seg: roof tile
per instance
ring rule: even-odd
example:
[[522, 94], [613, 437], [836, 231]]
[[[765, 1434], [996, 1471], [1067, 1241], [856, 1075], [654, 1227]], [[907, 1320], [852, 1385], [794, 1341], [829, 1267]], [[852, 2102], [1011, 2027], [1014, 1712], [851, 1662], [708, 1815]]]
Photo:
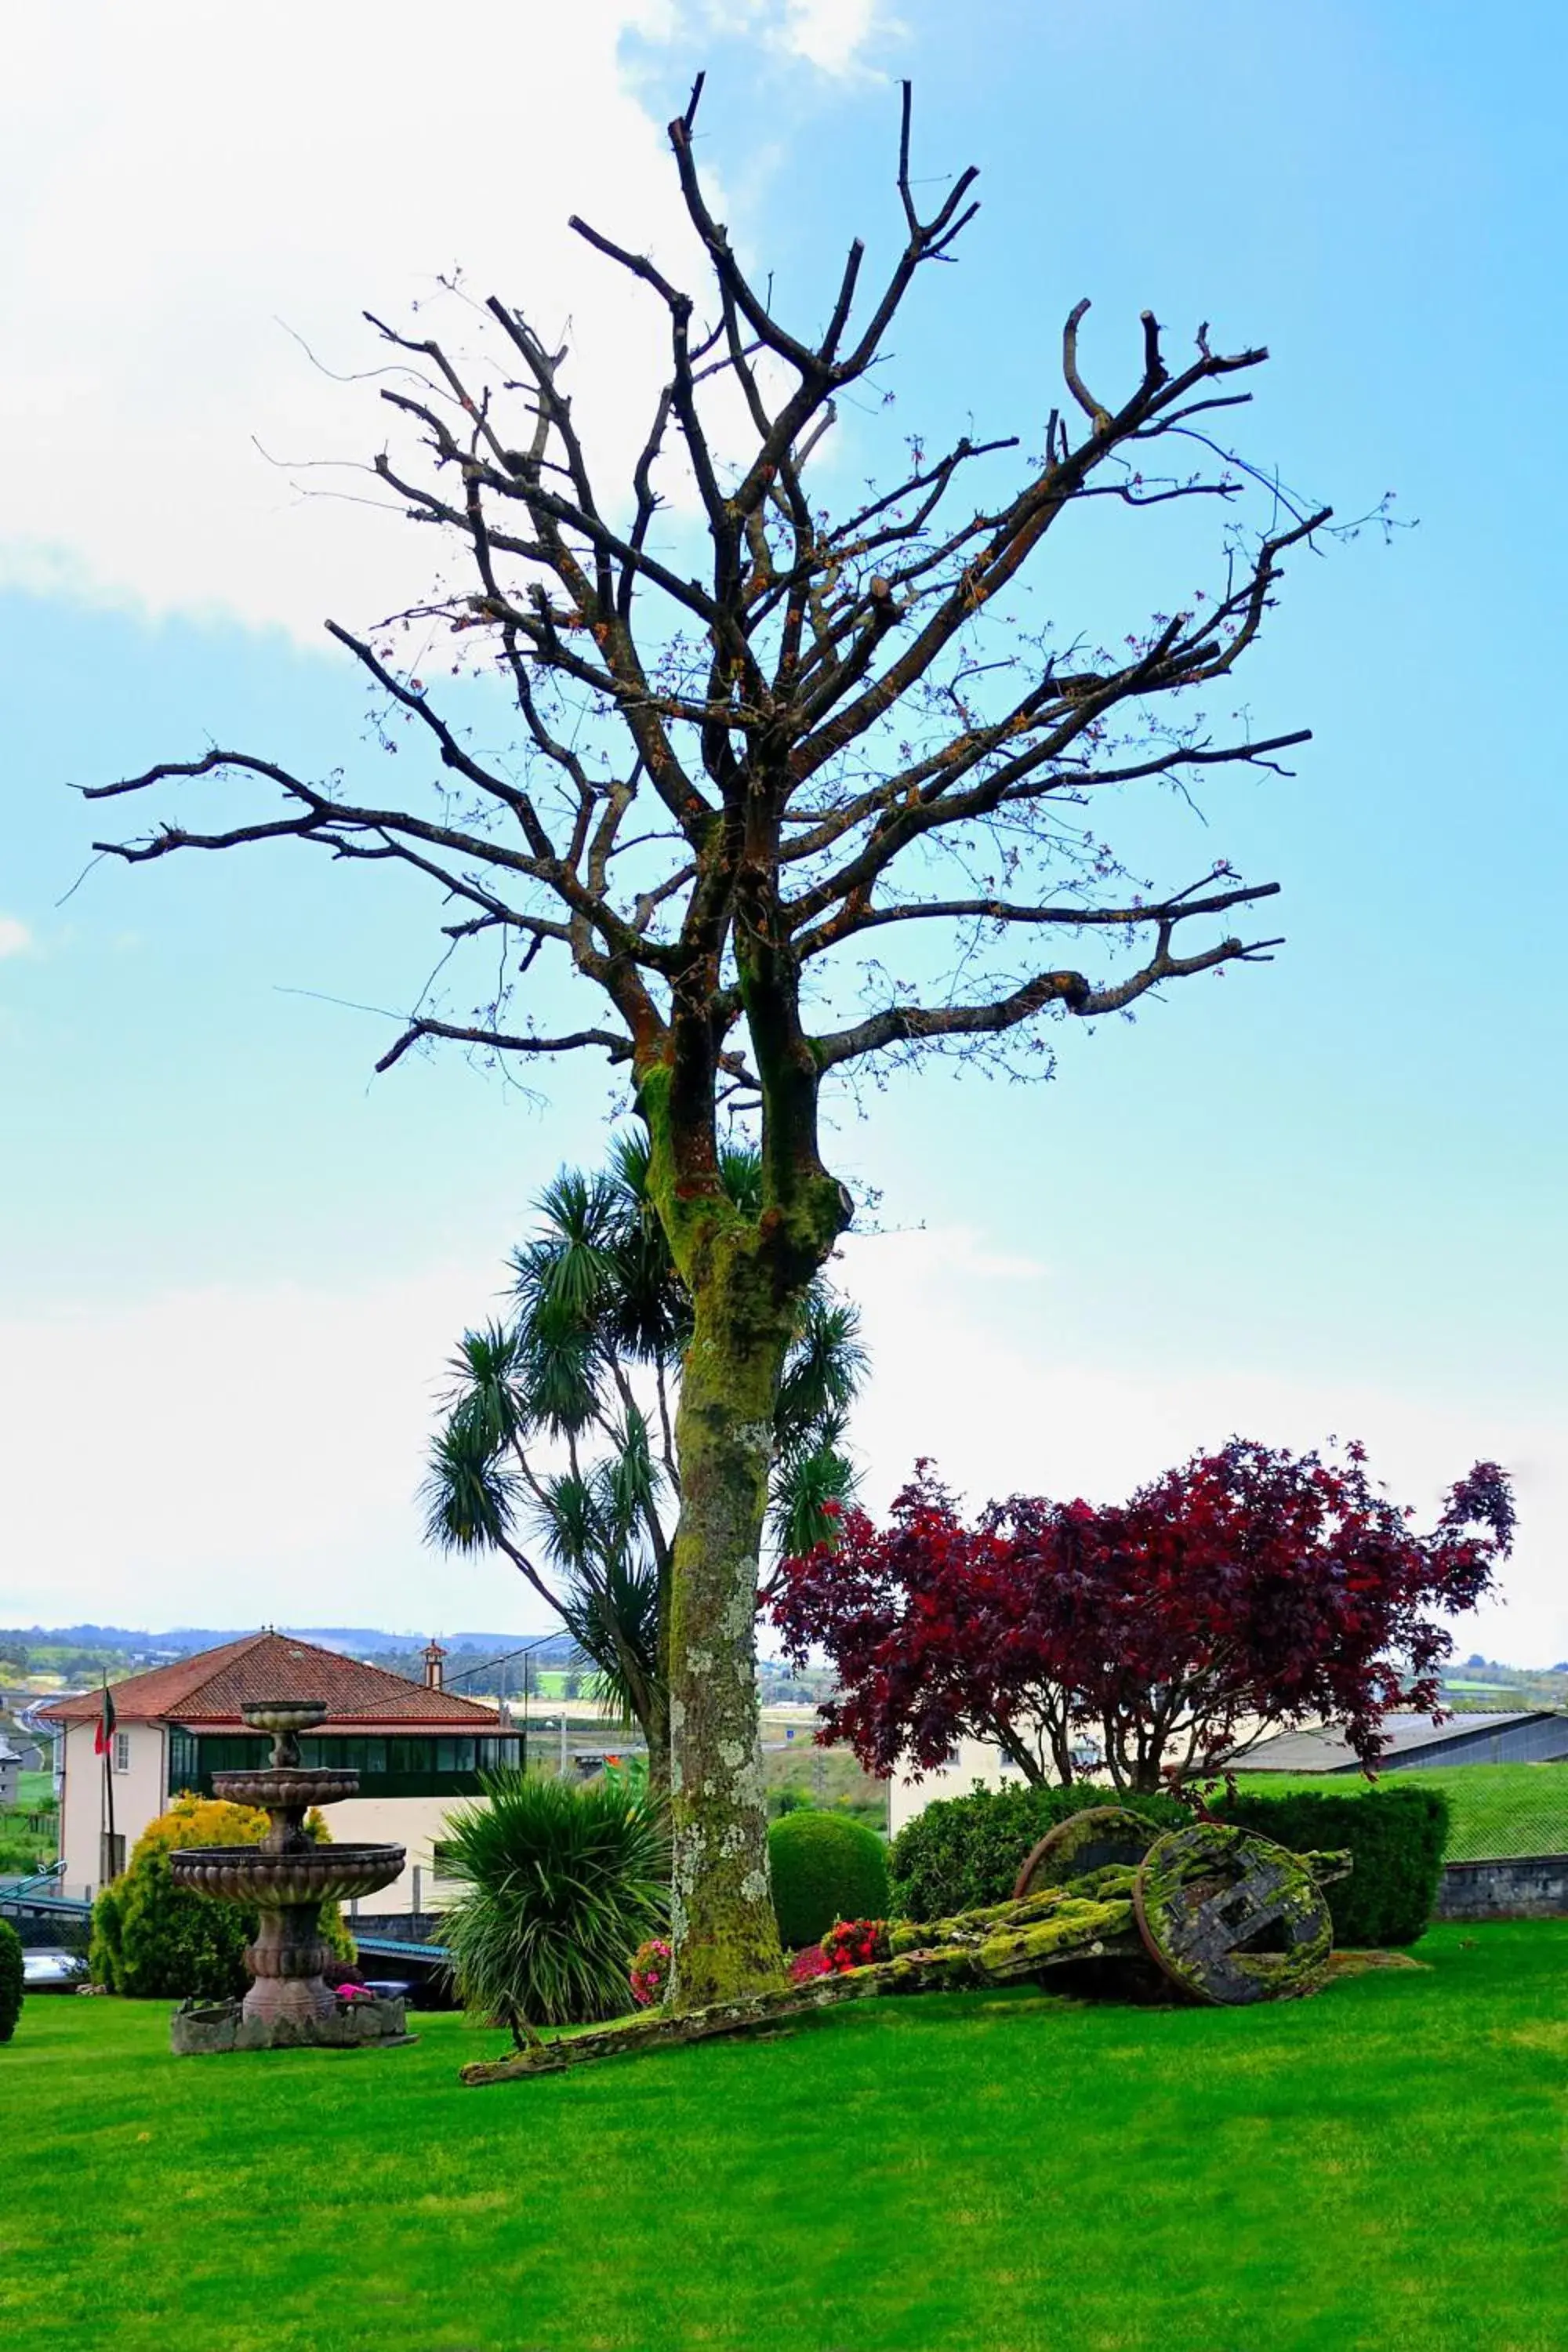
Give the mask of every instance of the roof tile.
[[[328, 1706], [327, 1724], [497, 1724], [496, 1711], [452, 1692], [430, 1689], [406, 1678], [290, 1635], [263, 1631], [110, 1685], [116, 1717], [124, 1721], [171, 1720], [194, 1726], [240, 1726], [244, 1704], [282, 1699], [320, 1699]], [[96, 1690], [56, 1701], [37, 1710], [42, 1716], [66, 1724], [97, 1718], [101, 1698]]]

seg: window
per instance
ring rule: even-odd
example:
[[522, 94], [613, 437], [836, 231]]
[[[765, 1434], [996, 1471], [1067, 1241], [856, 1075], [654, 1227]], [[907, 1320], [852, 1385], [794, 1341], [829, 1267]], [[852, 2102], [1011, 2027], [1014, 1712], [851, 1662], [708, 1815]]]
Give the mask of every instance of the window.
[[129, 1734], [116, 1731], [113, 1735], [113, 1748], [112, 1759], [113, 1769], [116, 1773], [124, 1773], [129, 1770], [130, 1756]]
[[[520, 1741], [515, 1738], [447, 1736], [426, 1733], [326, 1733], [301, 1738], [301, 1762], [306, 1766], [343, 1767], [360, 1773], [362, 1797], [473, 1796], [479, 1793], [479, 1772], [519, 1759]], [[269, 1755], [270, 1740], [255, 1735], [194, 1733], [187, 1726], [171, 1728], [168, 1765], [171, 1794], [187, 1788], [204, 1796], [211, 1794], [214, 1773], [261, 1768]]]

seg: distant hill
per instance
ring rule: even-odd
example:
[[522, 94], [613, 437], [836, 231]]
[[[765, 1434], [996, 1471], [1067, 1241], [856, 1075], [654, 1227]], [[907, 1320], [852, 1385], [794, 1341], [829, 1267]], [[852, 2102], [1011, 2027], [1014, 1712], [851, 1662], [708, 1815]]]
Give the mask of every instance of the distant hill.
[[[0, 1643], [10, 1641], [40, 1647], [123, 1650], [141, 1654], [153, 1651], [184, 1654], [216, 1646], [257, 1630], [255, 1623], [227, 1629], [177, 1627], [160, 1632], [89, 1623], [49, 1628], [40, 1626], [0, 1628]], [[323, 1628], [280, 1626], [277, 1630], [328, 1646], [363, 1654], [422, 1648], [430, 1637], [428, 1629], [394, 1633], [374, 1628]], [[477, 1631], [440, 1634], [443, 1647], [500, 1652], [533, 1637], [521, 1633]], [[569, 1648], [568, 1636], [551, 1637]]]
[[1552, 1667], [1524, 1668], [1505, 1665], [1473, 1654], [1462, 1663], [1453, 1662], [1444, 1670], [1441, 1680], [1443, 1706], [1458, 1713], [1506, 1711], [1536, 1708], [1568, 1708], [1568, 1662], [1559, 1662]]

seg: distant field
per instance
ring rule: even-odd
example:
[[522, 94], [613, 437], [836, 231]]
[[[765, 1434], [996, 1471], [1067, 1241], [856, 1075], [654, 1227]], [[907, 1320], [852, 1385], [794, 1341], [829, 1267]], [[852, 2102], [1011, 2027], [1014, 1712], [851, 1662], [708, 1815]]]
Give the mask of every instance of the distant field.
[[848, 1748], [825, 1749], [814, 1747], [809, 1727], [802, 1727], [793, 1739], [781, 1746], [779, 1730], [764, 1722], [763, 1766], [770, 1814], [775, 1816], [787, 1808], [779, 1801], [789, 1790], [797, 1802], [808, 1802], [821, 1809], [840, 1811], [880, 1831], [887, 1825], [889, 1788], [864, 1772]]
[[[1568, 1852], [1568, 1762], [1562, 1763], [1458, 1767], [1386, 1775], [1377, 1785], [1387, 1788], [1409, 1779], [1418, 1786], [1437, 1788], [1448, 1800], [1452, 1814], [1446, 1858], [1451, 1862]], [[1240, 1787], [1264, 1794], [1301, 1791], [1337, 1795], [1363, 1794], [1369, 1785], [1358, 1775], [1287, 1775], [1268, 1773], [1237, 1776]]]

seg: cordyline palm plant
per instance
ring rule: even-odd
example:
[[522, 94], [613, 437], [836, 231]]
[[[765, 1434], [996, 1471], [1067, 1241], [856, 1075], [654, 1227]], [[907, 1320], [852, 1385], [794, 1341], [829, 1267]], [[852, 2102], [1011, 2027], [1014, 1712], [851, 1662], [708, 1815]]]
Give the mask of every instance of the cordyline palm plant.
[[[427, 1538], [446, 1549], [495, 1549], [509, 1558], [555, 1612], [598, 1672], [605, 1695], [645, 1736], [655, 1788], [668, 1785], [669, 1742], [668, 1633], [672, 1525], [681, 1493], [673, 1433], [680, 1365], [691, 1334], [691, 1304], [647, 1195], [649, 1152], [644, 1135], [617, 1139], [605, 1171], [563, 1171], [537, 1202], [541, 1228], [512, 1257], [514, 1315], [464, 1335], [453, 1360], [454, 1382], [432, 1448], [425, 1491]], [[851, 1497], [857, 1476], [844, 1446], [847, 1412], [866, 1369], [857, 1310], [818, 1277], [801, 1301], [774, 1406], [771, 1534], [779, 1557], [803, 1553], [832, 1531], [826, 1505]], [[761, 1167], [756, 1150], [736, 1144], [721, 1155], [728, 1197], [748, 1216], [761, 1209]]]
[[668, 1926], [668, 1853], [661, 1805], [648, 1790], [612, 1778], [586, 1786], [505, 1769], [484, 1778], [485, 1804], [463, 1807], [448, 1818], [443, 1866], [462, 1885], [440, 1928], [457, 1986], [467, 2008], [508, 2026], [520, 2048], [540, 2024], [581, 2023], [616, 2014], [628, 2008], [628, 1964], [639, 1943]]

